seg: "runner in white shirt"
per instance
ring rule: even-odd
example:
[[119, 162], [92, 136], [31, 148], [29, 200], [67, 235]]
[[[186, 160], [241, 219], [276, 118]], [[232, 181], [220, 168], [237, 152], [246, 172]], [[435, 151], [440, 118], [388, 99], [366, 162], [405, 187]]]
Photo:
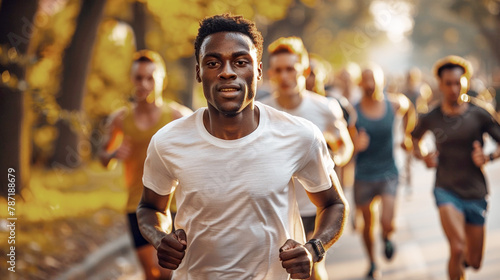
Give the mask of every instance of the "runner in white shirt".
[[[335, 163], [340, 166], [345, 165], [351, 159], [353, 152], [353, 145], [339, 103], [335, 100], [331, 100], [310, 91], [306, 90], [306, 72], [310, 71], [308, 54], [301, 39], [297, 37], [282, 37], [271, 43], [268, 49], [269, 53], [269, 76], [274, 85], [276, 91], [262, 102], [284, 112], [307, 119], [317, 126], [324, 135], [331, 150]], [[305, 231], [307, 237], [311, 236], [315, 229], [316, 207], [310, 200], [307, 194], [298, 183], [297, 199]], [[315, 273], [311, 279], [329, 279], [323, 262], [314, 266]]]
[[[314, 93], [307, 91], [302, 93], [303, 98], [301, 103], [297, 108], [291, 109], [286, 109], [280, 106], [276, 98], [274, 97], [270, 97], [263, 100], [261, 102], [272, 107], [290, 114], [294, 116], [298, 116], [307, 119], [317, 126], [325, 135], [334, 135], [338, 140], [341, 132], [336, 124], [338, 120], [341, 124], [343, 119], [338, 119], [334, 112], [341, 112], [341, 110], [337, 103], [330, 103], [326, 98]], [[303, 188], [297, 190], [297, 199], [301, 215], [304, 217], [316, 217], [316, 207], [309, 199]], [[347, 138], [348, 145], [352, 145], [350, 138]], [[311, 233], [314, 229], [314, 221], [312, 224]], [[335, 154], [332, 158], [336, 158]]]
[[[204, 19], [201, 23], [195, 46], [197, 80], [202, 83], [208, 107], [199, 109], [192, 115], [173, 122], [160, 130], [151, 141], [144, 169], [144, 191], [137, 213], [142, 235], [157, 248], [160, 265], [174, 270], [173, 279], [273, 279], [306, 278], [310, 276], [313, 263], [322, 260], [325, 251], [339, 238], [345, 223], [347, 207], [321, 132], [309, 121], [291, 116], [254, 101], [257, 82], [262, 76], [262, 38], [254, 23], [237, 16], [224, 14]], [[317, 225], [311, 240], [305, 244], [294, 192], [293, 177], [297, 178], [308, 192], [319, 213]], [[169, 233], [172, 225], [168, 210], [170, 197], [174, 190], [177, 202], [176, 231]]]

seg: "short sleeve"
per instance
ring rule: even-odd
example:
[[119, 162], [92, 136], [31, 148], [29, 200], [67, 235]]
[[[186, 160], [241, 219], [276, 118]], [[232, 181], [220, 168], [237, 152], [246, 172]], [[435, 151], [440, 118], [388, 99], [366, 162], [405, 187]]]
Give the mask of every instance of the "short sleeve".
[[329, 100], [328, 105], [328, 109], [325, 113], [324, 117], [330, 121], [327, 123], [325, 132], [329, 133], [337, 139], [341, 137], [342, 132], [341, 134], [340, 128], [345, 127], [345, 129], [347, 129], [347, 125], [343, 116], [343, 113], [341, 108], [337, 100], [333, 99], [334, 100]]
[[178, 182], [171, 174], [166, 164], [162, 158], [158, 151], [157, 146], [156, 138], [153, 136], [148, 148], [147, 152], [147, 156], [144, 165], [143, 182], [144, 186], [152, 190], [160, 195], [167, 195], [171, 193], [173, 188], [177, 186]]
[[332, 182], [330, 176], [336, 176], [334, 169], [334, 163], [330, 156], [325, 140], [319, 129], [315, 126], [313, 126], [314, 134], [311, 145], [302, 162], [302, 168], [295, 173], [295, 176], [308, 192], [314, 193], [326, 190], [332, 186]]
[[335, 99], [328, 99], [328, 107], [329, 109], [337, 120], [344, 120], [343, 112], [339, 102]]

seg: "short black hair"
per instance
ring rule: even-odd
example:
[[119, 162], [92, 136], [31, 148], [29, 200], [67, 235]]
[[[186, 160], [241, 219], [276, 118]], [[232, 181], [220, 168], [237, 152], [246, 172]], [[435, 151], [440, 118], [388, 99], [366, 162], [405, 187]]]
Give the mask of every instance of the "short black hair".
[[440, 79], [442, 76], [442, 72], [445, 70], [451, 70], [457, 68], [461, 69], [463, 73], [466, 73], [466, 70], [462, 65], [450, 62], [449, 62], [440, 66], [437, 70], [437, 74]]
[[212, 34], [220, 32], [237, 32], [248, 36], [251, 40], [257, 49], [257, 57], [260, 62], [262, 58], [263, 48], [263, 38], [261, 34], [258, 30], [254, 22], [246, 19], [238, 15], [232, 15], [226, 12], [225, 14], [217, 15], [203, 19], [200, 23], [197, 36], [194, 43], [196, 61], [199, 62], [199, 54], [202, 43], [206, 37]]

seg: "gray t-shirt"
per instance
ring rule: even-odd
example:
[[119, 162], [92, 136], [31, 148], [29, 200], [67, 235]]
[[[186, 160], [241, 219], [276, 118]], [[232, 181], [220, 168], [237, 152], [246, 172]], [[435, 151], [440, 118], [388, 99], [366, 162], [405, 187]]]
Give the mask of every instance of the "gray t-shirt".
[[500, 142], [500, 126], [490, 114], [485, 110], [470, 103], [468, 108], [463, 114], [455, 116], [448, 116], [443, 113], [440, 106], [436, 107], [428, 113], [420, 116], [418, 124], [412, 133], [413, 138], [420, 139], [426, 131], [430, 131], [434, 134], [436, 141], [436, 148], [439, 153], [436, 177], [435, 186], [449, 190], [455, 193], [463, 199], [480, 199], [485, 197], [488, 192], [484, 176], [481, 169], [474, 164], [471, 155], [473, 148], [473, 142], [477, 140], [483, 145], [483, 134], [488, 133], [496, 142]]

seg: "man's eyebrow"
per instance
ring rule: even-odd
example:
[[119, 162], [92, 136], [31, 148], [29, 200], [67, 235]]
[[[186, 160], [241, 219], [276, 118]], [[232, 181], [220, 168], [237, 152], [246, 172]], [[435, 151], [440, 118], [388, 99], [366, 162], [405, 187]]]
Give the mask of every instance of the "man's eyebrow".
[[247, 51], [238, 51], [240, 52], [236, 52], [232, 54], [233, 59], [235, 57], [250, 55], [251, 54]]
[[219, 53], [213, 52], [209, 52], [211, 53], [207, 53], [204, 55], [204, 59], [208, 57], [212, 57], [219, 58], [221, 57], [221, 54]]
[[[209, 52], [204, 55], [204, 59], [210, 57], [212, 57], [220, 59], [223, 56], [219, 53], [215, 52]], [[237, 51], [239, 52], [232, 53], [231, 56], [233, 58], [239, 57], [242, 56], [250, 55], [251, 54], [247, 51]]]

